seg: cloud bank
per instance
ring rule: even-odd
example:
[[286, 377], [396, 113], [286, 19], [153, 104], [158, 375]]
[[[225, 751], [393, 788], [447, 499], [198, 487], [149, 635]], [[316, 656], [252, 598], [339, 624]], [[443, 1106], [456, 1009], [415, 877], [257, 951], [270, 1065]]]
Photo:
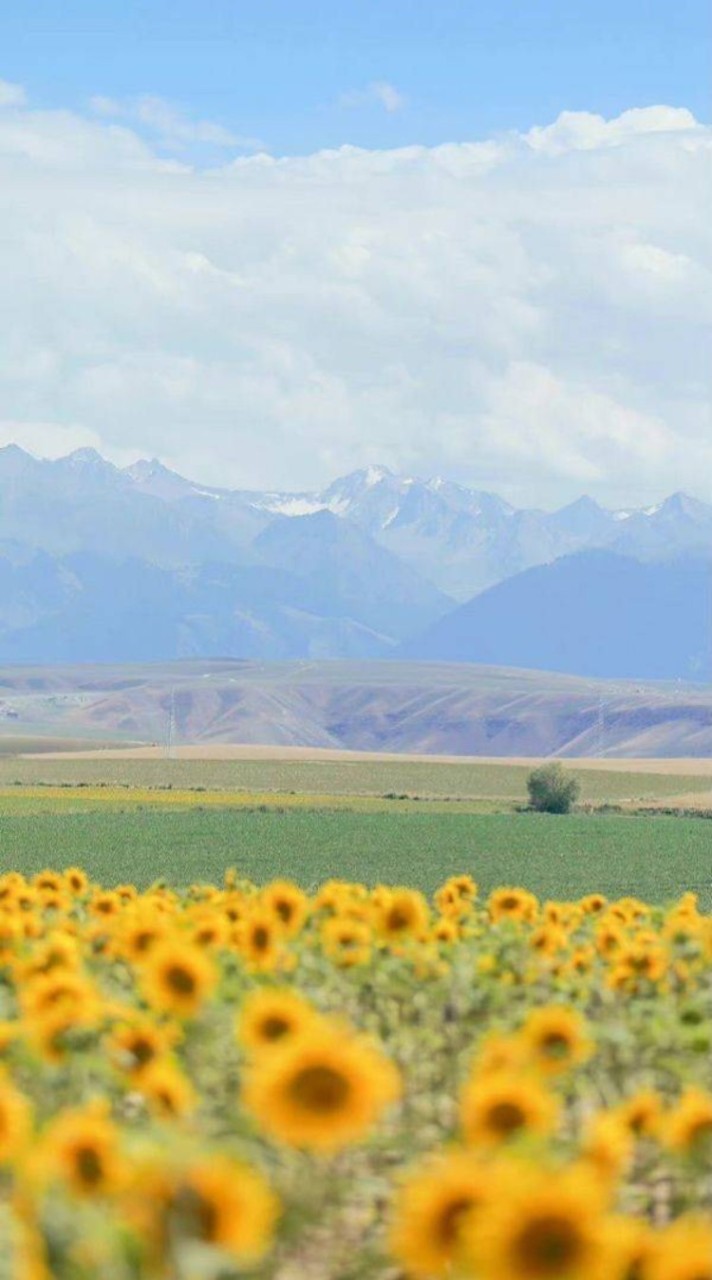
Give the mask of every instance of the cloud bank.
[[[0, 85], [0, 437], [50, 455], [65, 451], [68, 442], [92, 443], [118, 461], [153, 453], [206, 482], [279, 487], [312, 486], [372, 460], [424, 474], [442, 473], [500, 491], [516, 501], [555, 503], [586, 490], [613, 504], [654, 499], [677, 487], [712, 497], [709, 361], [712, 257], [708, 227], [712, 133], [684, 110], [661, 106], [630, 110], [614, 120], [569, 111], [547, 126], [488, 140], [375, 152], [347, 146], [302, 157], [233, 154], [223, 133], [210, 134], [223, 150], [220, 167], [200, 168], [186, 159], [185, 144], [212, 127], [142, 104], [163, 137], [159, 155], [126, 112], [34, 110], [18, 86]], [[178, 147], [164, 154], [172, 128]]]

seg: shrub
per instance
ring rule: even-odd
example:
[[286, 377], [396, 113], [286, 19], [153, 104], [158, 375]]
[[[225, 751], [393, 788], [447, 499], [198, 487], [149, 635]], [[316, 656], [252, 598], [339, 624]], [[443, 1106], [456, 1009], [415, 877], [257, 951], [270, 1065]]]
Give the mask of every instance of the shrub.
[[580, 785], [576, 777], [564, 769], [559, 762], [542, 765], [534, 770], [528, 775], [527, 784], [531, 808], [539, 812], [562, 814], [568, 813], [579, 795]]

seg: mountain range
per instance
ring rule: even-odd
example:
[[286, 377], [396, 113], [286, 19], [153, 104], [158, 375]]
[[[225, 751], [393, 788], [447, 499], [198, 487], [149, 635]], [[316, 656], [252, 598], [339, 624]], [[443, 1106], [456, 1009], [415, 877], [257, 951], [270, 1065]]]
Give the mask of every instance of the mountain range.
[[710, 679], [710, 563], [712, 559], [712, 506], [681, 493], [641, 510], [607, 510], [586, 496], [554, 512], [516, 508], [496, 495], [439, 478], [423, 480], [373, 466], [345, 476], [317, 493], [252, 492], [200, 485], [149, 459], [121, 469], [86, 448], [54, 461], [42, 460], [13, 445], [0, 449], [0, 662], [155, 661], [181, 657], [225, 656], [257, 659], [413, 657], [504, 663], [591, 675]]

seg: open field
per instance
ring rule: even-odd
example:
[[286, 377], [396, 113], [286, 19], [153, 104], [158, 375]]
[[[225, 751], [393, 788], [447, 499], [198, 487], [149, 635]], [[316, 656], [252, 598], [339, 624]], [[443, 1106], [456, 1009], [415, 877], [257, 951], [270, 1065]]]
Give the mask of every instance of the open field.
[[707, 909], [712, 908], [712, 822], [674, 817], [576, 816], [557, 818], [525, 814], [469, 814], [453, 812], [244, 811], [221, 808], [172, 810], [126, 810], [118, 821], [115, 812], [16, 814], [2, 817], [2, 867], [30, 873], [49, 865], [83, 864], [91, 875], [108, 883], [128, 880], [144, 886], [161, 877], [175, 884], [220, 878], [230, 864], [261, 883], [276, 876], [290, 876], [306, 887], [332, 877], [414, 884], [430, 891], [449, 874], [468, 871], [488, 890], [501, 883], [520, 883], [543, 897], [573, 898], [595, 889], [612, 896], [635, 894], [660, 903], [688, 889], [697, 891]]
[[[526, 801], [526, 777], [534, 761], [422, 758], [330, 756], [257, 752], [252, 748], [224, 756], [185, 748], [172, 760], [159, 753], [137, 757], [132, 753], [105, 752], [16, 758], [8, 756], [0, 758], [0, 789], [47, 786], [79, 788], [76, 799], [84, 806], [90, 798], [83, 788], [170, 788], [174, 793], [202, 788], [228, 796], [244, 793], [262, 797], [265, 793], [286, 796], [296, 793], [312, 797], [403, 797], [512, 806]], [[567, 762], [581, 782], [581, 801], [586, 804], [615, 803], [643, 804], [674, 803], [681, 796], [705, 807], [712, 802], [712, 761], [605, 761]], [[98, 795], [98, 802], [105, 805], [109, 797]], [[159, 802], [160, 796], [148, 797], [146, 801]]]

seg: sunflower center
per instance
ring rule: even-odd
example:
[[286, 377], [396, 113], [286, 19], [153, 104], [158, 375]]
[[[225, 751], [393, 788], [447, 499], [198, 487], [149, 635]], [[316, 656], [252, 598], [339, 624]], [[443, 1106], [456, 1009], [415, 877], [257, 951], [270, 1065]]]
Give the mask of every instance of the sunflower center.
[[510, 1101], [502, 1101], [492, 1106], [488, 1113], [488, 1127], [500, 1136], [508, 1136], [524, 1126], [526, 1117], [522, 1109], [517, 1103]]
[[290, 1091], [294, 1101], [305, 1110], [325, 1115], [337, 1112], [345, 1105], [350, 1092], [350, 1087], [346, 1078], [338, 1071], [328, 1066], [316, 1065], [303, 1068], [293, 1078]]
[[558, 1277], [568, 1275], [581, 1255], [582, 1243], [581, 1235], [574, 1224], [566, 1218], [551, 1214], [533, 1220], [525, 1225], [515, 1239], [515, 1252], [523, 1276], [540, 1277]]
[[690, 1142], [696, 1145], [712, 1139], [712, 1118], [705, 1118], [697, 1121], [691, 1126], [690, 1133]]
[[270, 937], [268, 929], [262, 925], [258, 925], [253, 932], [252, 939], [255, 949], [259, 951], [263, 951], [267, 949], [269, 945]]
[[440, 1244], [447, 1248], [452, 1248], [458, 1243], [464, 1217], [473, 1207], [474, 1202], [472, 1198], [464, 1195], [445, 1204], [437, 1222], [437, 1234]]
[[405, 909], [398, 907], [394, 907], [388, 912], [387, 922], [389, 930], [396, 932], [403, 931], [408, 928], [411, 922], [410, 915]]
[[186, 996], [191, 995], [195, 992], [196, 984], [194, 975], [182, 965], [176, 964], [172, 964], [167, 968], [165, 977], [168, 986], [177, 994]]
[[279, 1039], [286, 1035], [290, 1029], [290, 1024], [285, 1018], [275, 1014], [266, 1017], [262, 1023], [261, 1030], [263, 1038], [268, 1041], [274, 1041]]
[[185, 1221], [189, 1233], [195, 1238], [207, 1243], [212, 1242], [216, 1240], [219, 1225], [219, 1216], [216, 1207], [203, 1195], [193, 1187], [183, 1187], [178, 1194], [175, 1201], [175, 1208], [180, 1217]]
[[156, 1051], [155, 1045], [147, 1038], [143, 1037], [136, 1037], [131, 1045], [130, 1052], [137, 1065], [142, 1066], [149, 1062], [155, 1057]]
[[85, 1186], [95, 1186], [103, 1180], [104, 1168], [101, 1156], [94, 1146], [87, 1145], [77, 1148], [75, 1155], [75, 1165], [78, 1177]]
[[571, 1046], [570, 1041], [566, 1035], [559, 1031], [552, 1030], [544, 1035], [541, 1041], [541, 1046], [544, 1053], [549, 1057], [558, 1059], [562, 1059], [568, 1056], [571, 1050]]
[[289, 923], [294, 915], [294, 908], [291, 902], [284, 900], [280, 900], [275, 903], [275, 909], [277, 914], [283, 923]]

